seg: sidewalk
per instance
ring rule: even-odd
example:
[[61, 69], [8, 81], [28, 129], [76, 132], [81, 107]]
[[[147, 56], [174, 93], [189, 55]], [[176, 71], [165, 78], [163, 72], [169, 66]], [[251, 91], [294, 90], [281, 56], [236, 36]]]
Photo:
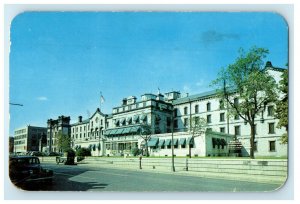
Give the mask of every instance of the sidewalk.
[[187, 171], [183, 168], [176, 168], [175, 166], [175, 172], [172, 171], [171, 163], [169, 167], [159, 168], [155, 167], [151, 169], [149, 166], [145, 167], [142, 166], [142, 169], [139, 169], [139, 165], [140, 164], [136, 163], [135, 164], [130, 166], [128, 165], [117, 165], [110, 163], [85, 162], [83, 161], [78, 163], [78, 165], [85, 165], [93, 167], [98, 167], [112, 169], [124, 169], [134, 171], [139, 171], [155, 173], [171, 174], [175, 175], [192, 176], [203, 177], [207, 178], [220, 179], [233, 180], [240, 181], [257, 182], [261, 183], [284, 184], [286, 180], [286, 177], [278, 176], [255, 175], [239, 174], [234, 173], [234, 174], [227, 173], [223, 173], [219, 172], [217, 173], [193, 171]]

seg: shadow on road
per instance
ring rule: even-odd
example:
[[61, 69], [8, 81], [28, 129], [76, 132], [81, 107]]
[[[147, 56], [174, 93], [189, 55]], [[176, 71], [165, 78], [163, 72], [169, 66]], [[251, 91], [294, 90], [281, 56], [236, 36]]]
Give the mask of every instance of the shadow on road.
[[59, 166], [55, 168], [54, 173], [54, 177], [52, 181], [53, 182], [25, 182], [17, 185], [16, 187], [26, 191], [85, 191], [95, 189], [103, 189], [105, 188], [109, 185], [105, 183], [91, 182], [84, 180], [81, 182], [77, 181], [73, 181], [72, 178], [76, 176], [79, 176], [89, 170], [85, 169], [67, 168], [64, 167], [66, 166]]

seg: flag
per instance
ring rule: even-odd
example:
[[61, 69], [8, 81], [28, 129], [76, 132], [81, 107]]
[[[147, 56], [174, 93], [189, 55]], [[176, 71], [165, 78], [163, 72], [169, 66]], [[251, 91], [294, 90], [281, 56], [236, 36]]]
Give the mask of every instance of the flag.
[[100, 102], [103, 103], [105, 102], [105, 99], [101, 93]]

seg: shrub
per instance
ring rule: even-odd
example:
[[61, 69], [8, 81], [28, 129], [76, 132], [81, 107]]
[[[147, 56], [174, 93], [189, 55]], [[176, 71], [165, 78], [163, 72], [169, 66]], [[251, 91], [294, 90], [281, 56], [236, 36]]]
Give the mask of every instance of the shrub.
[[82, 157], [87, 156], [91, 156], [91, 150], [87, 148], [81, 148], [76, 151], [76, 156], [84, 156]]

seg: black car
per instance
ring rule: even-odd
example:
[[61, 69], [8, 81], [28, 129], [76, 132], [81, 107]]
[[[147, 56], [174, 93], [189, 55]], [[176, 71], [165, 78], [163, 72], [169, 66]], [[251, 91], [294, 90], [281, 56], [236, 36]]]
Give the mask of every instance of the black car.
[[9, 159], [9, 175], [12, 182], [16, 185], [24, 183], [33, 182], [52, 182], [53, 175], [53, 171], [49, 169], [44, 168], [40, 165], [40, 161], [38, 157], [34, 156], [14, 156]]

